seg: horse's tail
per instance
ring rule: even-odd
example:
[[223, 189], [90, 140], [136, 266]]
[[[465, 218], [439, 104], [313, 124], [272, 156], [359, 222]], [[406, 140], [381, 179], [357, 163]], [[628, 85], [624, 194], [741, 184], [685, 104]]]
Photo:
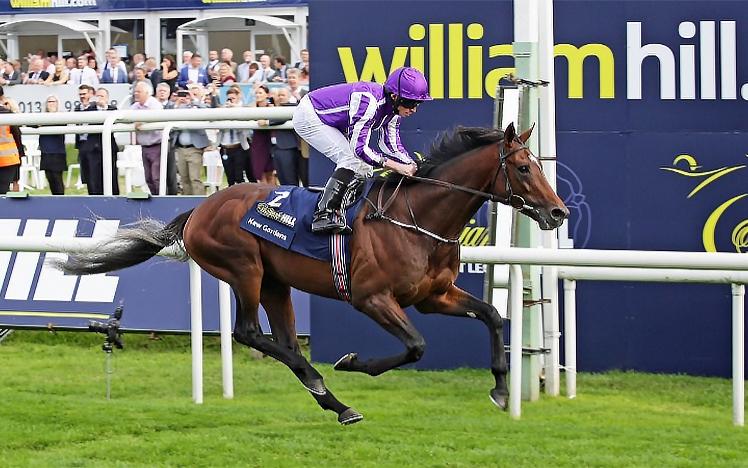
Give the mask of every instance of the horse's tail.
[[[57, 268], [68, 274], [81, 275], [104, 273], [126, 268], [143, 262], [154, 256], [165, 247], [182, 241], [184, 228], [193, 209], [179, 215], [166, 225], [157, 220], [146, 218], [125, 226], [117, 231], [113, 238], [103, 241], [92, 252], [83, 252], [69, 253], [66, 261], [61, 261], [56, 264]], [[176, 260], [185, 261], [189, 258], [181, 245], [176, 251]]]

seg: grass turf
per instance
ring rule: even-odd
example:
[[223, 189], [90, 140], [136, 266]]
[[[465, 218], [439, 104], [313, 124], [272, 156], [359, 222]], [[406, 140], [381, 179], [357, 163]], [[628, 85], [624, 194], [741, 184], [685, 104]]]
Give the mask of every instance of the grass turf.
[[379, 377], [333, 372], [329, 365], [316, 365], [337, 397], [366, 415], [364, 421], [352, 426], [339, 427], [333, 413], [323, 412], [284, 366], [269, 358], [253, 359], [246, 348], [234, 344], [235, 399], [222, 400], [218, 338], [205, 338], [205, 404], [192, 404], [189, 337], [166, 336], [155, 342], [144, 336], [125, 335], [126, 350], [116, 351], [111, 402], [104, 399], [102, 335], [22, 331], [14, 333], [0, 345], [0, 466], [13, 466], [447, 466], [748, 466], [748, 431], [731, 425], [731, 383], [723, 379], [616, 372], [579, 375], [580, 394], [576, 400], [543, 397], [539, 402], [523, 405], [522, 420], [514, 421], [491, 404], [487, 395], [493, 381], [488, 370], [463, 369], [445, 372], [396, 370]]

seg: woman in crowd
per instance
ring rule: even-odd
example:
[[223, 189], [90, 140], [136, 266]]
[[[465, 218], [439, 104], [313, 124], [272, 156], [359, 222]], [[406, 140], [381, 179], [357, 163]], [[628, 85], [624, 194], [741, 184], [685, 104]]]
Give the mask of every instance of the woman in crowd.
[[[258, 129], [253, 132], [252, 141], [250, 148], [250, 157], [252, 172], [259, 182], [275, 185], [275, 179], [273, 173], [274, 169], [271, 154], [272, 142], [271, 144], [272, 134], [270, 130]], [[273, 103], [270, 101], [269, 88], [265, 85], [261, 85], [255, 89], [255, 105], [258, 107], [272, 107]], [[270, 124], [268, 120], [258, 120], [258, 125], [262, 127], [266, 127]]]
[[55, 63], [55, 68], [54, 73], [50, 74], [44, 82], [43, 84], [48, 85], [62, 85], [67, 83], [69, 79], [69, 72], [65, 65], [65, 59], [58, 59]]
[[179, 72], [176, 65], [176, 61], [174, 56], [168, 54], [164, 56], [161, 65], [161, 82], [168, 83], [173, 93], [176, 89], [176, 83], [178, 76]]
[[220, 64], [219, 69], [218, 80], [221, 86], [228, 85], [236, 82], [236, 77], [232, 72], [230, 64], [224, 62]]
[[[39, 147], [41, 154], [40, 170], [44, 170], [52, 195], [64, 195], [64, 187], [62, 173], [67, 170], [65, 142], [63, 133], [54, 135], [39, 135]], [[59, 99], [55, 95], [51, 95], [46, 98], [45, 112], [58, 112], [60, 107]]]

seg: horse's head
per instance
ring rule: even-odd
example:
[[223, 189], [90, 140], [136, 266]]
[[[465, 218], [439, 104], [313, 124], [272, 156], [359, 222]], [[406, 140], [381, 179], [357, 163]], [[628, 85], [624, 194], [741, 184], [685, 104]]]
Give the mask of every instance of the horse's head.
[[569, 211], [563, 202], [552, 189], [543, 173], [541, 164], [525, 144], [533, 131], [534, 126], [518, 136], [512, 123], [504, 130], [504, 139], [499, 143], [500, 155], [499, 153], [500, 164], [497, 175], [494, 179], [493, 192], [504, 198], [505, 202], [537, 222], [542, 230], [554, 229], [560, 226], [569, 214]]

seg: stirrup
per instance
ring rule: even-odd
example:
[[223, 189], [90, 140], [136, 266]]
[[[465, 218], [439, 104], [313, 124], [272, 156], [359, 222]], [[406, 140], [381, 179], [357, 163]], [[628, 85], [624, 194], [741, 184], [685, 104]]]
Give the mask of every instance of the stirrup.
[[319, 215], [314, 217], [311, 228], [311, 231], [316, 234], [319, 233], [331, 233], [351, 234], [352, 230], [341, 216], [334, 212], [326, 211], [322, 211]]

